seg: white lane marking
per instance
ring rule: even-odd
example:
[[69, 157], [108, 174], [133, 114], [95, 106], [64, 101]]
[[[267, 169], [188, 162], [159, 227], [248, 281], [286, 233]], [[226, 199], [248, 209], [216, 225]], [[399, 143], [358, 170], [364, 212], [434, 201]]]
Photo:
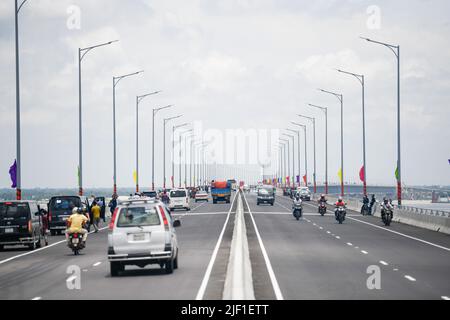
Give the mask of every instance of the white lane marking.
[[328, 233], [326, 234], [331, 234], [331, 232], [329, 231], [325, 231]]
[[398, 271], [399, 269], [398, 268], [394, 268], [393, 271]]
[[355, 249], [359, 249], [358, 245], [357, 247], [356, 245]]
[[367, 251], [363, 250], [361, 250], [361, 254], [362, 253], [367, 255], [369, 253]]
[[37, 301], [43, 299], [40, 297], [35, 297], [32, 299], [30, 300]]
[[446, 301], [450, 300], [450, 297], [446, 296], [442, 296], [440, 297], [444, 300], [448, 300]]
[[235, 199], [236, 199], [237, 193], [236, 193], [231, 204], [228, 214], [221, 232], [220, 234], [212, 255], [208, 265], [206, 271], [199, 289], [196, 296], [196, 300], [202, 300], [204, 296], [206, 289], [212, 270], [215, 261], [218, 253], [227, 224], [232, 210]]
[[405, 275], [404, 277], [409, 280], [413, 282], [417, 281], [416, 280], [416, 279], [408, 275]]
[[[313, 223], [313, 226], [317, 226], [316, 223]], [[308, 222], [309, 222], [309, 221], [308, 220]]]
[[251, 211], [251, 210], [244, 193], [243, 197], [247, 205], [248, 211], [248, 212], [252, 220], [255, 230], [261, 249], [266, 265], [269, 275], [277, 300], [282, 300], [284, 299], [282, 294], [270, 261], [267, 252], [263, 243], [257, 226]]
[[340, 236], [336, 236], [336, 239], [340, 239]]
[[95, 267], [99, 266], [99, 265], [103, 262], [96, 262], [96, 263], [92, 265]]
[[206, 215], [221, 215], [228, 214], [228, 212], [203, 212], [199, 213], [196, 213], [192, 214], [186, 213], [172, 213], [172, 216], [175, 217], [187, 217], [185, 216], [192, 217]]
[[190, 210], [190, 212], [192, 212], [196, 210], [201, 207], [207, 203], [210, 203], [208, 202], [203, 202], [203, 203]]
[[349, 242], [348, 241], [347, 245], [352, 246], [353, 246], [353, 244]]
[[387, 262], [381, 260], [381, 261], [378, 262], [381, 264], [386, 266], [389, 264]]
[[322, 229], [323, 231], [323, 227], [319, 227], [321, 231]]
[[410, 236], [396, 231], [392, 230], [363, 221], [349, 217], [349, 219], [365, 224], [372, 226], [376, 228], [402, 236], [413, 240], [427, 244], [431, 246], [445, 250], [450, 252], [450, 248], [449, 248], [426, 241], [422, 239]]
[[[18, 255], [8, 258], [4, 260], [0, 261], [0, 265], [19, 258], [25, 256], [33, 254], [47, 249], [62, 243], [64, 243], [66, 242], [65, 238], [64, 240], [59, 241], [44, 247], [31, 251]], [[107, 227], [102, 227], [104, 228], [100, 228], [99, 231], [109, 228]], [[94, 233], [94, 231], [89, 232], [92, 233]]]

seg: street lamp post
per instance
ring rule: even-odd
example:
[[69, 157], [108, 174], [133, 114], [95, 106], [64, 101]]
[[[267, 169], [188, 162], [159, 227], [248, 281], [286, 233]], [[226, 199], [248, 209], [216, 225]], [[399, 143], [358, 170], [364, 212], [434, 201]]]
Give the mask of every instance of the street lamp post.
[[363, 182], [363, 194], [367, 196], [366, 169], [366, 153], [365, 132], [365, 79], [364, 75], [361, 75], [341, 70], [336, 70], [341, 73], [350, 75], [356, 78], [360, 83], [362, 87], [362, 117], [363, 139], [363, 173], [364, 177]]
[[336, 97], [340, 101], [341, 105], [341, 178], [341, 196], [344, 196], [345, 192], [344, 191], [344, 159], [343, 155], [344, 151], [343, 132], [343, 103], [344, 99], [342, 94], [339, 94], [321, 89], [318, 90], [322, 92], [330, 94]]
[[169, 121], [170, 123], [170, 121], [181, 117], [183, 115], [179, 115], [177, 116], [166, 118], [163, 121], [163, 188], [166, 189], [166, 142], [165, 144], [166, 138], [166, 126]]
[[16, 200], [22, 200], [21, 187], [21, 129], [20, 106], [20, 77], [19, 46], [19, 30], [18, 17], [20, 10], [27, 0], [23, 0], [20, 5], [19, 5], [17, 0], [15, 0], [15, 54], [16, 76]]
[[161, 91], [157, 91], [148, 94], [137, 96], [136, 97], [136, 182], [135, 180], [136, 186], [136, 191], [138, 194], [139, 190], [139, 103], [146, 97], [159, 93]]
[[193, 129], [190, 129], [179, 133], [179, 147], [180, 145], [179, 152], [179, 188], [181, 188], [182, 184], [182, 171], [181, 160], [181, 156], [182, 136], [185, 134], [189, 133], [193, 131]]
[[136, 75], [143, 72], [144, 71], [139, 71], [137, 72], [131, 73], [124, 75], [116, 77], [113, 77], [113, 181], [114, 179], [113, 188], [113, 194], [117, 194], [117, 171], [116, 150], [116, 116], [115, 97], [116, 87], [119, 82], [123, 79], [132, 76]]
[[313, 144], [314, 162], [313, 183], [314, 185], [314, 193], [317, 193], [316, 176], [316, 133], [315, 120], [317, 120], [313, 117], [310, 117], [302, 115], [297, 115], [300, 117], [302, 117], [311, 120], [313, 125]]
[[327, 121], [328, 123], [327, 114], [328, 109], [327, 107], [323, 107], [311, 104], [307, 104], [310, 106], [321, 110], [324, 111], [325, 115], [325, 194], [328, 194], [328, 149], [327, 145], [328, 139], [328, 133], [327, 135], [328, 126]]
[[300, 152], [300, 131], [297, 130], [287, 129], [289, 131], [297, 134], [297, 138], [298, 146], [297, 145], [298, 151], [298, 169], [299, 185], [300, 187], [301, 179], [301, 169]]
[[187, 135], [184, 138], [184, 150], [185, 150], [184, 154], [185, 162], [184, 179], [184, 185], [186, 189], [187, 187], [187, 152], [187, 140], [190, 139], [192, 143], [192, 139], [191, 138], [195, 135], [192, 133]]
[[401, 168], [401, 128], [400, 97], [400, 45], [397, 46], [377, 41], [372, 40], [367, 38], [361, 38], [369, 42], [382, 45], [389, 49], [393, 52], [397, 59], [397, 158], [398, 156], [397, 163], [397, 170], [396, 174], [397, 182], [397, 189], [398, 205], [400, 206], [402, 201]]
[[82, 61], [86, 54], [90, 51], [96, 48], [109, 45], [119, 40], [109, 41], [109, 42], [89, 47], [83, 48], [78, 48], [78, 53], [79, 73], [78, 71], [79, 79], [79, 136], [79, 161], [78, 172], [79, 192], [79, 196], [83, 195], [83, 169], [82, 162], [83, 158], [82, 151], [82, 93], [81, 95], [82, 90], [81, 81], [82, 71], [81, 67]]
[[[280, 141], [285, 142], [283, 143], [287, 144], [287, 159], [286, 157], [287, 163], [287, 175], [288, 177], [291, 173], [290, 162], [290, 139], [280, 139]], [[291, 179], [290, 177], [289, 179]]]
[[[188, 123], [182, 123], [184, 124], [173, 126], [172, 129], [172, 178], [171, 176], [172, 184], [172, 188], [176, 187], [175, 186], [175, 180], [174, 176], [175, 172], [175, 154], [174, 156], [175, 148], [175, 131], [179, 128], [185, 127], [186, 126], [190, 124]], [[181, 149], [181, 144], [180, 147]]]
[[306, 177], [305, 181], [305, 185], [308, 186], [308, 177], [307, 154], [307, 129], [306, 125], [300, 124], [295, 122], [291, 122], [292, 124], [303, 128], [304, 132], [304, 136], [305, 154], [305, 160], [304, 158], [305, 164], [305, 177]]
[[154, 172], [154, 140], [155, 122], [155, 115], [160, 111], [174, 106], [172, 105], [168, 105], [163, 107], [153, 109], [152, 116], [152, 191], [156, 190], [155, 189]]
[[[292, 138], [292, 181], [292, 186], [295, 187], [295, 135], [287, 134], [283, 134], [287, 137]], [[289, 129], [285, 129], [288, 131], [292, 132], [297, 133], [297, 131]], [[299, 178], [300, 180], [300, 177]]]

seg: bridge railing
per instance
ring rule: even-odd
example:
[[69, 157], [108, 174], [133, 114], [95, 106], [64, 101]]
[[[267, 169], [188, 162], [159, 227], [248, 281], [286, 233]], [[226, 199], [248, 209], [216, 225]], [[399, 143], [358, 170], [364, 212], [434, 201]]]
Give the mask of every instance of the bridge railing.
[[405, 206], [401, 205], [403, 206], [398, 206], [399, 209], [409, 212], [418, 214], [435, 216], [444, 217], [450, 218], [450, 212], [445, 212], [447, 211], [428, 209], [420, 208], [409, 206]]

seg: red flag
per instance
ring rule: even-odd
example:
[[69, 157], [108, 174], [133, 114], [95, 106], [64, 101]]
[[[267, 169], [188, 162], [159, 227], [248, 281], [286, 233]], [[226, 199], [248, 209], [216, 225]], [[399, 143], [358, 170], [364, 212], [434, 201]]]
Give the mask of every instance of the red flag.
[[307, 184], [307, 176], [305, 175], [303, 176], [303, 180], [305, 184], [306, 186]]
[[364, 166], [362, 166], [359, 173], [360, 180], [363, 182], [365, 181], [364, 170]]

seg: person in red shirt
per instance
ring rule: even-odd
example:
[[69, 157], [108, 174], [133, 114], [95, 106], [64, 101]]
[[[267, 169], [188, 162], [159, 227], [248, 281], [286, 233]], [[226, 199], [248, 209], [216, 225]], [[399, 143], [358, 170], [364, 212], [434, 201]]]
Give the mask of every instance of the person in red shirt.
[[342, 197], [340, 196], [335, 204], [336, 209], [335, 210], [335, 215], [337, 218], [337, 208], [340, 207], [344, 207], [344, 209], [346, 205], [345, 202], [344, 202]]

